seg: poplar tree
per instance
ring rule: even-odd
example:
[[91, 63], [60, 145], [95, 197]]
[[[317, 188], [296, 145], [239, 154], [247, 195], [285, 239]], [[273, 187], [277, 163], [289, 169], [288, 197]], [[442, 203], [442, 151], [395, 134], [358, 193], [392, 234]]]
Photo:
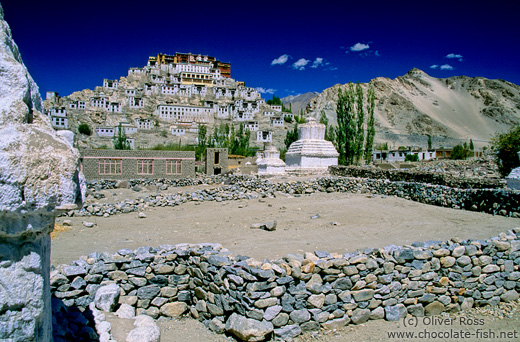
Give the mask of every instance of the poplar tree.
[[114, 149], [119, 150], [129, 150], [131, 149], [130, 144], [127, 139], [126, 134], [121, 124], [119, 124], [118, 128], [118, 132], [117, 136], [114, 136], [113, 141]]
[[375, 120], [374, 116], [375, 104], [375, 92], [372, 86], [369, 86], [367, 93], [367, 110], [368, 114], [367, 125], [367, 132], [365, 144], [365, 163], [368, 164], [371, 162], [372, 158], [373, 146], [375, 135]]
[[356, 115], [354, 107], [354, 100], [355, 96], [353, 83], [349, 83], [344, 93], [341, 89], [338, 89], [338, 99], [336, 112], [338, 125], [335, 129], [335, 142], [336, 148], [339, 154], [338, 163], [344, 165], [350, 165], [354, 163], [356, 152], [355, 147], [357, 135], [356, 129], [357, 131]]
[[365, 134], [364, 125], [364, 119], [365, 115], [364, 108], [363, 103], [364, 105], [364, 94], [361, 86], [358, 82], [355, 87], [356, 97], [356, 123], [357, 123], [356, 127], [355, 150], [355, 162], [357, 165], [363, 157], [364, 153]]

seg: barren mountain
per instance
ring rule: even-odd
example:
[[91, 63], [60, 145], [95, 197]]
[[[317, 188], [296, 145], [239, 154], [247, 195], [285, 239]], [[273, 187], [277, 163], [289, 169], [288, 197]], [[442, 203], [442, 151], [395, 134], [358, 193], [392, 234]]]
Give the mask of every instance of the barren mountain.
[[315, 92], [307, 92], [307, 93], [296, 95], [292, 95], [285, 97], [281, 99], [282, 103], [288, 108], [291, 107], [292, 113], [299, 116], [301, 111], [305, 112], [306, 108], [310, 101], [317, 97], [321, 93]]
[[[426, 147], [427, 135], [432, 135], [434, 147], [448, 147], [472, 139], [477, 148], [488, 145], [490, 138], [497, 132], [507, 131], [512, 125], [520, 122], [520, 86], [501, 80], [492, 80], [481, 77], [456, 76], [444, 79], [435, 78], [418, 69], [412, 69], [406, 75], [392, 79], [380, 77], [369, 81], [375, 90], [376, 102], [375, 118], [376, 122], [376, 142], [389, 142], [389, 146], [414, 145]], [[345, 90], [348, 86], [338, 84], [325, 90], [311, 101], [307, 111], [308, 115], [319, 118], [323, 110], [332, 124], [336, 124], [336, 105], [339, 89]], [[369, 84], [361, 84], [365, 90]]]

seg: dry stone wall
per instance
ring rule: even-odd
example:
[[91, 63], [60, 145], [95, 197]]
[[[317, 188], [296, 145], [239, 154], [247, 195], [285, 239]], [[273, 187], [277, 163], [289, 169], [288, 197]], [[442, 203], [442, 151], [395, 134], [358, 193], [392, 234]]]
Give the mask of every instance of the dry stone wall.
[[464, 178], [466, 177], [455, 177], [447, 173], [422, 171], [412, 169], [388, 170], [377, 168], [371, 168], [355, 166], [331, 166], [329, 170], [331, 174], [339, 176], [367, 178], [372, 179], [387, 179], [391, 181], [401, 181], [410, 182], [427, 183], [465, 189], [493, 189], [504, 188], [506, 184], [505, 180], [496, 178], [478, 177]]
[[[431, 205], [489, 213], [495, 215], [520, 217], [520, 191], [508, 189], [469, 189], [457, 188], [433, 184], [416, 182], [392, 181], [385, 179], [371, 179], [336, 176], [328, 176], [306, 181], [282, 182], [272, 182], [268, 179], [252, 176], [231, 175], [209, 177], [194, 179], [170, 180], [166, 179], [152, 180], [129, 180], [127, 185], [137, 191], [146, 186], [155, 186], [159, 189], [164, 190], [171, 186], [185, 186], [201, 184], [213, 184], [218, 185], [213, 188], [174, 194], [159, 193], [146, 195], [134, 200], [117, 203], [92, 203], [80, 210], [70, 211], [67, 215], [92, 216], [108, 216], [119, 213], [135, 212], [143, 209], [145, 205], [150, 206], [176, 206], [191, 201], [221, 201], [274, 196], [279, 192], [296, 195], [309, 194], [316, 192], [336, 192], [363, 193], [386, 196], [395, 196]], [[93, 197], [102, 195], [95, 191], [117, 187], [117, 181], [100, 181], [87, 183]]]
[[71, 308], [83, 309], [93, 305], [107, 311], [123, 310], [156, 318], [189, 315], [204, 322], [209, 329], [218, 333], [228, 332], [243, 341], [254, 341], [273, 336], [284, 340], [296, 336], [303, 332], [338, 328], [351, 324], [361, 324], [369, 320], [380, 319], [395, 321], [408, 314], [420, 317], [512, 301], [519, 299], [520, 285], [520, 227], [485, 241], [469, 240], [432, 241], [404, 246], [390, 246], [378, 249], [367, 249], [345, 254], [336, 254], [323, 251], [288, 255], [281, 259], [261, 262], [244, 256], [234, 256], [219, 244], [196, 244], [164, 245], [156, 248], [142, 247], [135, 250], [123, 249], [114, 254], [94, 253], [81, 258], [70, 265], [61, 265], [51, 272], [50, 282], [54, 299]]

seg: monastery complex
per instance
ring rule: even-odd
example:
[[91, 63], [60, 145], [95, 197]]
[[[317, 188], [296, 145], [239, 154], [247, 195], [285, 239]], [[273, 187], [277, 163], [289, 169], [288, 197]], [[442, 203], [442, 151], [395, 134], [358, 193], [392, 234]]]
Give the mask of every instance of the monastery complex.
[[68, 129], [76, 132], [79, 125], [84, 122], [90, 127], [93, 133], [91, 137], [80, 136], [80, 148], [96, 148], [104, 145], [111, 146], [111, 139], [117, 134], [119, 125], [124, 131], [133, 147], [148, 147], [153, 144], [166, 143], [173, 137], [180, 138], [184, 144], [196, 144], [198, 130], [201, 125], [206, 125], [210, 135], [214, 125], [224, 122], [236, 125], [243, 124], [245, 129], [252, 131], [250, 144], [261, 147], [266, 143], [281, 143], [286, 134], [285, 117], [294, 115], [282, 112], [281, 106], [269, 106], [255, 89], [231, 78], [231, 64], [206, 55], [187, 53], [176, 53], [172, 55], [160, 54], [148, 58], [146, 66], [139, 68], [129, 68], [127, 77], [122, 77], [118, 80], [104, 79], [102, 85], [92, 90], [86, 89], [61, 98], [57, 92], [47, 92], [44, 104], [46, 113], [56, 129]]

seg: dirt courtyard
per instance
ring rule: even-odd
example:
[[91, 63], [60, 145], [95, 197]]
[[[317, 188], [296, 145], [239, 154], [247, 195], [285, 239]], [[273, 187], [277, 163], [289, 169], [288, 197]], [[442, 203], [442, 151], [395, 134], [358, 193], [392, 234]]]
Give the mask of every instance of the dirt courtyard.
[[[399, 198], [340, 193], [315, 193], [310, 195], [292, 196], [278, 192], [275, 198], [271, 198], [221, 202], [189, 202], [176, 207], [147, 208], [144, 212], [147, 218], [138, 218], [137, 212], [107, 217], [71, 217], [72, 225], [69, 231], [61, 232], [52, 240], [51, 261], [53, 265], [71, 262], [92, 252], [115, 252], [122, 248], [134, 249], [141, 246], [156, 246], [167, 244], [212, 242], [221, 244], [235, 254], [245, 255], [259, 259], [276, 259], [292, 252], [321, 250], [341, 253], [367, 247], [382, 247], [393, 244], [397, 245], [410, 244], [415, 241], [446, 240], [455, 237], [466, 239], [486, 239], [515, 227], [520, 227], [520, 219], [430, 206]], [[397, 322], [370, 321], [360, 326], [348, 326], [343, 330], [331, 335], [312, 337], [299, 337], [297, 341], [388, 341], [385, 331], [400, 329]], [[213, 334], [200, 323], [194, 320], [159, 321], [163, 342], [194, 340], [202, 342], [221, 341], [231, 341], [226, 336]], [[125, 189], [104, 190], [105, 197], [104, 202], [115, 202], [146, 195]], [[485, 318], [489, 327], [498, 331], [518, 327], [520, 322], [519, 314], [515, 314], [512, 318], [497, 320]], [[131, 329], [131, 321], [121, 320], [112, 317], [114, 338], [125, 341], [125, 333]], [[272, 232], [250, 228], [253, 223], [262, 223], [277, 220], [277, 229]], [[87, 228], [82, 225], [83, 220], [96, 223], [93, 228]]]
[[[453, 237], [479, 239], [489, 238], [514, 227], [520, 227], [520, 219], [431, 206], [399, 198], [340, 193], [316, 193], [299, 197], [278, 193], [276, 198], [270, 198], [221, 202], [191, 202], [175, 207], [146, 208], [146, 218], [138, 218], [138, 212], [123, 214], [107, 217], [72, 217], [72, 230], [62, 233], [52, 240], [51, 264], [69, 263], [92, 252], [115, 252], [122, 248], [134, 249], [141, 246], [158, 246], [162, 244], [197, 243], [209, 242], [221, 244], [235, 254], [250, 256], [259, 260], [279, 258], [289, 253], [319, 250], [341, 253], [367, 247], [376, 248], [394, 244], [398, 245], [409, 244], [415, 241], [445, 240]], [[277, 229], [272, 232], [250, 228], [252, 224], [265, 222], [277, 220]], [[128, 197], [112, 196], [115, 191], [107, 191], [107, 198], [114, 202]], [[82, 225], [83, 220], [96, 223], [93, 228], [87, 228]], [[128, 195], [127, 191], [116, 190], [123, 196]]]

